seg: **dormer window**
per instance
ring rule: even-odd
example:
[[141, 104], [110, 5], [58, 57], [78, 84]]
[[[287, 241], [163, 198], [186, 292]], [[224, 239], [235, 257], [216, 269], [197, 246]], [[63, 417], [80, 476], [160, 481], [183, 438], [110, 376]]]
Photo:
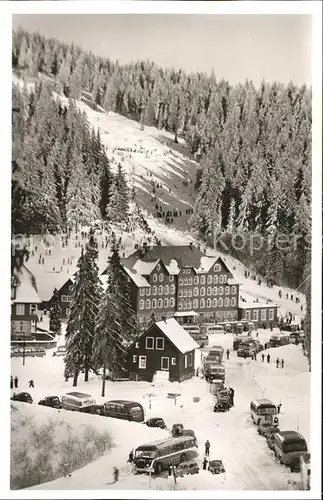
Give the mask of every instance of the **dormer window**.
[[17, 287], [13, 286], [11, 288], [11, 300], [17, 299], [16, 298], [16, 288]]
[[32, 315], [36, 314], [37, 308], [38, 307], [34, 304], [31, 304], [30, 307], [30, 314]]
[[160, 271], [161, 267], [160, 264], [157, 264], [157, 271]]

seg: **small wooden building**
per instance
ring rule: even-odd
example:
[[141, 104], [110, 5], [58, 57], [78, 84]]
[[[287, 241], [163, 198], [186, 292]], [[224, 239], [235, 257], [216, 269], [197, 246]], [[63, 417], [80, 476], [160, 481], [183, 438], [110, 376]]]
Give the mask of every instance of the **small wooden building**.
[[255, 327], [257, 328], [261, 327], [266, 328], [277, 325], [278, 315], [278, 305], [271, 302], [267, 303], [255, 302], [241, 302], [239, 305], [239, 312], [238, 319], [243, 320], [252, 321]]
[[151, 381], [157, 371], [169, 371], [169, 381], [182, 381], [195, 375], [195, 349], [199, 347], [194, 340], [182, 327], [174, 318], [171, 318], [157, 322], [152, 325], [133, 342], [127, 349], [127, 364], [126, 368], [129, 374], [129, 378], [133, 380], [140, 380]]

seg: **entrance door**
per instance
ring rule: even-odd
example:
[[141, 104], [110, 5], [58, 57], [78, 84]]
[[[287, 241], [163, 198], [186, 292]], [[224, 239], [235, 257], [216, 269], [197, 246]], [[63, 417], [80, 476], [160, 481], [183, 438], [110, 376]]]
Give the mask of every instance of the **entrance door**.
[[162, 357], [161, 360], [161, 370], [164, 370], [169, 371], [169, 357]]

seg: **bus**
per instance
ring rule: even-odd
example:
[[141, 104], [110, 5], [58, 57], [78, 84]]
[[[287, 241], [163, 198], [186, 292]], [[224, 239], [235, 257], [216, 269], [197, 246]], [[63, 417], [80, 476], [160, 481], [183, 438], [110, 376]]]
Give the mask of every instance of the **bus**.
[[134, 463], [136, 472], [143, 472], [160, 474], [163, 469], [167, 469], [169, 466], [169, 461], [173, 466], [177, 466], [180, 463], [196, 458], [198, 455], [196, 439], [193, 436], [187, 435], [186, 436], [170, 437], [141, 445], [135, 450], [134, 457]]
[[182, 328], [190, 334], [199, 335], [200, 333], [200, 327], [198, 325], [194, 324], [181, 324]]
[[201, 333], [210, 335], [211, 334], [219, 333], [223, 334], [225, 333], [223, 325], [213, 324], [215, 323], [211, 323], [207, 324], [203, 324], [201, 327]]
[[260, 422], [266, 422], [273, 423], [273, 416], [277, 414], [277, 408], [270, 400], [266, 399], [260, 399], [258, 400], [251, 401], [250, 406], [251, 417], [254, 423], [256, 423], [258, 426]]
[[126, 400], [112, 400], [104, 403], [98, 413], [103, 416], [121, 419], [138, 422], [144, 422], [144, 410], [141, 404], [137, 402]]
[[89, 413], [95, 413], [97, 409], [96, 400], [90, 395], [85, 393], [75, 392], [71, 392], [62, 396], [62, 408], [67, 410], [84, 412]]
[[220, 346], [212, 346], [210, 350], [208, 351], [207, 356], [207, 360], [213, 360], [214, 362], [221, 363], [223, 360], [224, 353], [224, 349]]
[[300, 470], [300, 457], [308, 452], [307, 443], [304, 437], [299, 433], [295, 431], [281, 431], [274, 434], [274, 451], [275, 455], [279, 460], [281, 464], [284, 464], [290, 467], [292, 472], [296, 469]]
[[205, 367], [205, 379], [206, 381], [219, 380], [223, 382], [225, 381], [225, 368], [223, 364], [221, 363], [213, 363], [215, 364], [211, 364], [207, 367]]

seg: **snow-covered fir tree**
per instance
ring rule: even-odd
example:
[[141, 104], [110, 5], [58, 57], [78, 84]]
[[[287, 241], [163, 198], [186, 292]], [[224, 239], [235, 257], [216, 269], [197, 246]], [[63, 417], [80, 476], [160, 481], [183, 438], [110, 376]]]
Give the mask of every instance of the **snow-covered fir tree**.
[[98, 254], [97, 245], [92, 230], [89, 236], [89, 240], [85, 249], [78, 261], [78, 270], [75, 277], [72, 294], [72, 298], [65, 336], [66, 340], [65, 373], [68, 376], [73, 376], [73, 386], [77, 385], [79, 373], [84, 370], [85, 376], [84, 380], [88, 381], [89, 372], [92, 366], [93, 343], [95, 327], [97, 320], [102, 291], [99, 279], [99, 270], [96, 262]]
[[96, 368], [103, 368], [102, 395], [105, 396], [105, 381], [107, 368], [113, 377], [122, 373], [124, 365], [127, 343], [133, 339], [137, 332], [135, 315], [131, 305], [130, 290], [127, 277], [120, 260], [119, 249], [119, 245], [114, 236], [111, 246], [111, 253], [107, 270], [108, 277], [107, 284], [107, 288], [102, 298], [95, 334], [93, 346], [93, 363]]
[[50, 319], [49, 324], [50, 331], [54, 333], [55, 335], [59, 335], [61, 332], [61, 315], [60, 298], [58, 290], [55, 288], [53, 292], [53, 295], [49, 311], [49, 315]]
[[108, 219], [116, 223], [121, 222], [125, 222], [128, 220], [129, 206], [129, 196], [127, 183], [125, 177], [121, 164], [118, 164], [118, 168], [111, 185], [110, 194], [109, 204], [107, 207], [107, 215]]

